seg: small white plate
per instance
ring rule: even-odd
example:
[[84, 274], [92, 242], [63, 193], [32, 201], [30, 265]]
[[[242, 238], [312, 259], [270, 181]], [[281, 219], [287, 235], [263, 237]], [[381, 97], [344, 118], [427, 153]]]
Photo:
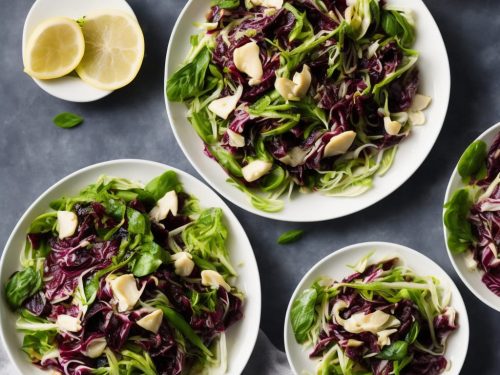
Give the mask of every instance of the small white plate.
[[[23, 55], [29, 37], [38, 24], [51, 17], [64, 16], [74, 19], [78, 19], [92, 12], [104, 9], [120, 10], [129, 13], [135, 18], [135, 15], [132, 9], [125, 0], [92, 0], [39, 0], [35, 1], [26, 18], [23, 31], [22, 48]], [[94, 87], [84, 82], [76, 75], [71, 74], [57, 79], [45, 80], [33, 79], [38, 86], [48, 93], [60, 99], [75, 102], [89, 102], [97, 100], [109, 95], [112, 91], [102, 90]]]
[[327, 276], [339, 280], [353, 273], [352, 269], [348, 268], [347, 264], [354, 264], [369, 253], [375, 252], [371, 259], [374, 262], [388, 256], [398, 256], [404, 263], [418, 274], [435, 276], [442, 284], [450, 287], [452, 296], [451, 305], [456, 309], [458, 318], [458, 329], [450, 335], [447, 345], [445, 357], [451, 364], [450, 369], [443, 374], [448, 375], [459, 375], [467, 353], [469, 338], [469, 322], [465, 305], [458, 289], [446, 272], [433, 261], [424, 255], [407, 247], [391, 243], [379, 242], [367, 242], [349, 246], [336, 251], [321, 260], [311, 268], [299, 283], [292, 296], [286, 312], [284, 334], [285, 347], [288, 360], [295, 374], [314, 373], [317, 361], [309, 359], [310, 348], [305, 348], [296, 342], [290, 322], [290, 316], [292, 303], [302, 291], [308, 288], [321, 276]]
[[[419, 92], [432, 97], [432, 102], [426, 113], [427, 121], [425, 125], [414, 128], [411, 135], [400, 144], [393, 166], [384, 176], [375, 178], [373, 188], [361, 196], [349, 198], [329, 197], [316, 193], [294, 195], [282, 211], [275, 213], [266, 213], [253, 207], [245, 194], [226, 182], [227, 175], [222, 168], [204, 154], [202, 141], [186, 118], [187, 110], [185, 104], [171, 102], [165, 97], [166, 106], [170, 124], [174, 134], [181, 148], [188, 159], [201, 176], [216, 190], [228, 200], [246, 210], [261, 216], [284, 221], [311, 222], [333, 219], [355, 213], [376, 203], [390, 194], [403, 184], [421, 165], [431, 150], [441, 130], [448, 107], [450, 88], [450, 71], [446, 49], [440, 32], [430, 12], [421, 0], [389, 0], [388, 3], [412, 10], [416, 21], [417, 38], [415, 48], [420, 54], [419, 65], [421, 81]], [[190, 47], [189, 39], [191, 34], [197, 34], [201, 31], [194, 26], [194, 22], [202, 22], [209, 7], [209, 1], [190, 0], [186, 5], [173, 28], [166, 57], [164, 85], [171, 75], [177, 70], [184, 60]]]
[[[252, 247], [240, 223], [222, 199], [203, 183], [186, 173], [166, 165], [150, 161], [125, 159], [96, 164], [80, 170], [60, 180], [40, 196], [27, 210], [17, 224], [6, 244], [0, 264], [0, 278], [2, 291], [10, 275], [19, 267], [19, 252], [24, 246], [26, 232], [31, 222], [39, 215], [49, 210], [49, 202], [61, 197], [76, 194], [84, 187], [94, 182], [102, 175], [118, 176], [145, 183], [169, 169], [177, 173], [186, 191], [200, 199], [201, 207], [219, 207], [223, 209], [229, 232], [229, 247], [232, 264], [242, 266], [236, 268], [239, 275], [236, 284], [245, 294], [244, 311], [244, 318], [227, 331], [228, 361], [227, 375], [239, 375], [243, 370], [251, 354], [258, 335], [261, 311], [261, 294], [259, 273]], [[16, 332], [15, 325], [17, 315], [10, 310], [2, 293], [0, 301], [0, 331], [4, 345], [10, 358], [20, 374], [47, 375], [42, 371], [31, 364], [27, 356], [21, 351], [22, 335]]]
[[[448, 231], [443, 221], [444, 236], [447, 250], [451, 261], [456, 271], [464, 283], [474, 295], [484, 303], [494, 309], [500, 312], [500, 297], [495, 295], [481, 280], [484, 272], [480, 270], [472, 271], [467, 268], [465, 261], [464, 254], [454, 254], [449, 248], [447, 243]], [[451, 176], [445, 195], [444, 203], [448, 202], [454, 192], [464, 186], [456, 167], [455, 168]], [[483, 140], [489, 149], [500, 130], [500, 123], [497, 123], [480, 135], [476, 140]], [[445, 210], [443, 210], [443, 220], [444, 218], [444, 214]]]

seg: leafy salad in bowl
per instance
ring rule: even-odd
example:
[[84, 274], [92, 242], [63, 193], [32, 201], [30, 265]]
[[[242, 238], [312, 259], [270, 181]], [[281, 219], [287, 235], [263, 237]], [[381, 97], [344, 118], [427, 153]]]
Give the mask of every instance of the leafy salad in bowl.
[[[392, 374], [437, 375], [448, 371], [454, 366], [452, 373], [459, 374], [461, 365], [459, 360], [449, 358], [448, 341], [460, 331], [459, 326], [468, 329], [467, 317], [457, 290], [449, 285], [447, 280], [421, 273], [408, 266], [406, 261], [408, 249], [391, 244], [375, 243], [375, 247], [386, 248], [386, 252], [374, 251], [358, 259], [354, 265], [349, 265], [350, 273], [338, 279], [333, 279], [323, 272], [334, 262], [332, 256], [319, 263], [320, 270], [315, 266], [300, 284], [293, 296], [287, 312], [286, 332], [287, 354], [297, 374], [301, 372], [301, 366], [311, 368], [314, 363], [314, 374], [358, 375], [365, 374], [387, 375]], [[340, 251], [341, 257], [349, 251], [357, 253], [349, 256], [351, 260], [370, 246], [361, 244]], [[420, 259], [420, 269], [425, 268], [420, 255], [410, 254], [414, 259]], [[391, 247], [405, 250], [394, 252]], [[305, 358], [294, 358], [304, 356], [304, 350], [308, 351]], [[465, 358], [466, 350], [461, 350]]]
[[334, 1], [288, 0], [213, 0], [205, 21], [199, 26], [205, 31], [191, 37], [192, 48], [182, 66], [167, 78], [166, 93], [169, 102], [184, 102], [188, 108], [187, 117], [204, 144], [206, 156], [212, 158], [230, 175], [228, 181], [247, 194], [253, 206], [262, 211], [277, 212], [284, 208], [283, 197], [297, 190], [303, 192], [317, 191], [329, 196], [354, 196], [362, 194], [372, 187], [374, 178], [387, 172], [394, 160], [398, 144], [410, 135], [412, 126], [425, 123], [424, 110], [432, 99], [418, 93], [420, 79], [417, 64], [419, 53], [412, 48], [415, 40], [415, 25], [411, 13], [377, 0]]
[[16, 329], [23, 334], [22, 349], [33, 363], [41, 368], [64, 374], [200, 374], [215, 370], [223, 374], [227, 368], [228, 353], [225, 331], [242, 318], [244, 295], [233, 283], [237, 274], [231, 263], [227, 245], [228, 231], [221, 208], [202, 208], [196, 197], [185, 192], [176, 172], [170, 170], [153, 179], [145, 185], [122, 178], [103, 176], [74, 196], [58, 198], [49, 204], [52, 209], [33, 220], [27, 232], [25, 247], [21, 254], [21, 269], [13, 274], [4, 285], [6, 301], [18, 315]]
[[490, 295], [486, 297], [483, 292], [480, 293], [492, 307], [500, 310], [500, 258], [498, 252], [500, 240], [500, 126], [497, 124], [481, 136], [466, 149], [459, 161], [448, 188], [444, 212], [445, 235], [447, 240], [447, 246], [455, 266], [457, 266], [455, 257], [460, 257], [462, 266], [457, 270], [471, 290], [477, 295], [477, 282], [467, 280], [471, 277], [480, 274], [480, 280], [488, 290]]

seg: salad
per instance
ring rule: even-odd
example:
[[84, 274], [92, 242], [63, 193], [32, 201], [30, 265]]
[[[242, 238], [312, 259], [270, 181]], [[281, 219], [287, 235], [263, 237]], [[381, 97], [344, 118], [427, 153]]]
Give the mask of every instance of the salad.
[[225, 373], [227, 357], [225, 331], [242, 317], [243, 294], [230, 283], [236, 276], [226, 246], [228, 231], [224, 223], [223, 212], [218, 208], [201, 208], [196, 198], [185, 193], [175, 172], [168, 171], [144, 185], [121, 178], [103, 176], [73, 197], [63, 197], [49, 204], [52, 209], [36, 218], [29, 226], [25, 248], [21, 253], [21, 270], [14, 273], [5, 285], [5, 296], [11, 308], [20, 314], [15, 326], [23, 335], [22, 349], [34, 364], [41, 368], [68, 375], [175, 374], [203, 374], [215, 369], [220, 373]]
[[460, 158], [457, 169], [465, 186], [454, 192], [451, 198], [445, 205], [444, 222], [448, 232], [447, 245], [452, 252], [458, 254], [464, 254], [467, 267], [472, 271], [479, 269], [484, 272], [481, 280], [495, 295], [500, 296], [500, 261], [498, 251], [500, 241], [500, 132], [489, 149], [484, 141], [478, 140], [471, 144]]
[[223, 167], [229, 175], [228, 182], [245, 192], [254, 206], [262, 211], [277, 212], [285, 206], [282, 197], [296, 190], [303, 192], [318, 191], [330, 196], [357, 196], [371, 188], [375, 177], [387, 172], [394, 160], [398, 144], [409, 136], [413, 125], [425, 123], [424, 110], [432, 99], [417, 93], [419, 87], [418, 52], [412, 49], [415, 39], [414, 21], [410, 12], [398, 9], [381, 0], [213, 0], [205, 22], [199, 25], [204, 31], [191, 37], [191, 49], [184, 63], [166, 82], [166, 95], [171, 102], [184, 102], [188, 108], [187, 117], [204, 144], [204, 153]]
[[386, 259], [370, 264], [368, 255], [351, 268], [356, 272], [338, 282], [325, 277], [320, 278], [308, 289], [304, 290], [292, 304], [291, 315], [291, 325], [297, 342], [310, 348], [310, 358], [319, 359], [316, 374], [355, 375], [367, 374], [386, 375], [392, 374], [433, 375], [441, 374], [450, 364], [444, 356], [448, 336], [457, 328], [457, 314], [454, 308], [450, 306], [451, 292], [441, 286], [438, 280], [431, 276], [419, 276], [403, 264], [399, 258]]

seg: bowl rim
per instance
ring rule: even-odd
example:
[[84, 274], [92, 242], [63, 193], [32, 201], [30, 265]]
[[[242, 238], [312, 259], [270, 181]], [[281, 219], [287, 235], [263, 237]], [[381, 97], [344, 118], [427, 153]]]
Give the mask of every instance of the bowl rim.
[[[194, 181], [212, 192], [219, 202], [220, 207], [224, 210], [224, 216], [244, 234], [240, 239], [252, 250], [248, 255], [255, 267], [256, 276], [256, 280], [252, 280], [255, 286], [256, 299], [255, 299], [257, 316], [254, 317], [257, 329], [249, 336], [248, 350], [242, 355], [238, 371], [243, 371], [250, 358], [257, 341], [262, 311], [262, 295], [260, 278], [260, 274], [254, 251], [250, 241], [243, 227], [238, 219], [227, 204], [206, 184], [190, 174], [179, 169], [166, 164], [154, 161], [144, 159], [122, 158], [96, 163], [79, 169], [60, 179], [49, 187], [32, 202], [22, 215], [11, 232], [2, 253], [0, 260], [0, 272], [3, 270], [7, 252], [12, 249], [12, 243], [15, 235], [19, 230], [28, 215], [53, 191], [62, 185], [74, 178], [89, 171], [115, 165], [121, 165], [134, 164], [138, 166], [143, 165], [148, 165], [166, 170], [171, 170], [185, 178], [194, 180]], [[23, 373], [14, 357], [12, 353], [13, 348], [9, 347], [5, 338], [4, 324], [0, 324], [0, 338], [10, 363], [12, 363], [19, 374]], [[6, 303], [3, 287], [1, 293], [2, 304]]]
[[[453, 367], [457, 369], [456, 374], [459, 374], [465, 362], [470, 338], [470, 328], [467, 307], [459, 290], [452, 278], [441, 266], [428, 256], [418, 251], [406, 246], [394, 243], [383, 241], [367, 241], [346, 246], [339, 249], [335, 250], [315, 263], [303, 276], [298, 283], [291, 296], [287, 308], [284, 323], [284, 339], [286, 356], [289, 364], [295, 374], [299, 374], [293, 363], [289, 344], [288, 335], [290, 329], [291, 311], [293, 302], [297, 297], [304, 285], [307, 279], [314, 275], [322, 265], [331, 261], [337, 256], [354, 251], [359, 248], [368, 247], [386, 247], [395, 250], [401, 250], [414, 256], [424, 259], [440, 269], [447, 279], [451, 288], [455, 290], [456, 294], [459, 298], [458, 303], [463, 306], [464, 314], [459, 316], [461, 320], [459, 326], [465, 336], [465, 355], [460, 358], [458, 367], [456, 361], [453, 362]], [[404, 262], [405, 260], [405, 253], [399, 254]], [[377, 255], [377, 250], [372, 253]], [[407, 265], [411, 268], [411, 264]]]
[[[444, 239], [445, 244], [448, 256], [453, 266], [455, 271], [468, 289], [483, 303], [493, 309], [500, 312], [500, 298], [499, 296], [497, 306], [488, 300], [468, 281], [468, 277], [461, 271], [455, 259], [455, 258], [464, 254], [453, 254], [448, 245], [448, 230], [444, 223], [445, 208], [443, 207], [442, 214], [442, 220]], [[450, 176], [445, 193], [443, 206], [449, 201], [450, 197], [456, 190], [462, 186], [464, 186], [459, 177], [457, 168], [458, 166], [458, 159]], [[495, 132], [500, 132], [500, 122], [498, 122], [481, 133], [480, 135], [467, 145], [467, 147], [475, 141], [482, 140], [486, 137]], [[458, 181], [459, 187], [453, 188], [453, 187]], [[479, 270], [481, 276], [485, 273], [481, 270]], [[461, 155], [462, 155], [465, 150], [464, 149]], [[488, 145], [489, 148], [492, 145]], [[491, 293], [493, 292], [487, 290]]]
[[[247, 199], [241, 200], [232, 196], [223, 188], [205, 173], [202, 167], [197, 163], [189, 152], [180, 135], [173, 119], [174, 110], [172, 108], [173, 103], [168, 98], [165, 90], [169, 76], [173, 73], [169, 69], [169, 63], [172, 57], [173, 51], [173, 42], [178, 30], [183, 22], [185, 15], [196, 0], [189, 0], [185, 5], [175, 23], [170, 36], [165, 60], [163, 90], [166, 109], [170, 127], [179, 146], [190, 163], [197, 172], [216, 192], [235, 205], [248, 212], [270, 219], [289, 222], [317, 222], [335, 219], [345, 217], [359, 212], [372, 206], [386, 198], [397, 190], [410, 179], [423, 164], [432, 150], [444, 125], [449, 106], [451, 87], [451, 74], [448, 53], [440, 29], [431, 13], [425, 3], [421, 0], [409, 0], [419, 3], [423, 6], [423, 10], [427, 15], [432, 26], [436, 28], [437, 32], [436, 38], [434, 44], [442, 53], [443, 63], [446, 68], [443, 78], [443, 86], [439, 91], [444, 93], [442, 96], [444, 105], [442, 109], [433, 122], [440, 125], [432, 142], [425, 144], [425, 148], [421, 155], [421, 160], [409, 174], [381, 193], [378, 198], [366, 204], [361, 205], [353, 210], [341, 214], [337, 214], [333, 210], [328, 214], [324, 214], [314, 217], [304, 217], [300, 214], [296, 214], [291, 217], [281, 212], [277, 212], [271, 213], [259, 210], [252, 205]], [[318, 192], [312, 192], [311, 194], [318, 194]], [[400, 0], [390, 0], [391, 1], [397, 2]], [[221, 169], [222, 174], [226, 172]], [[221, 168], [219, 164], [217, 168]]]

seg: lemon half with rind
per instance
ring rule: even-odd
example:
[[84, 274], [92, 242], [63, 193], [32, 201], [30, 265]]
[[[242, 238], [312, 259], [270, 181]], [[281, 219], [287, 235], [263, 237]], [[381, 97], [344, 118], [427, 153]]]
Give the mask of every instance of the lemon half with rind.
[[144, 55], [144, 37], [140, 26], [134, 17], [124, 12], [113, 10], [106, 10], [85, 17], [82, 24], [82, 29], [85, 41], [85, 53], [76, 71], [80, 78], [87, 83], [97, 88], [105, 90], [116, 90], [130, 83], [137, 75], [141, 67]]
[[24, 71], [31, 76], [38, 79], [55, 79], [66, 75], [75, 69], [84, 55], [85, 47], [85, 43], [82, 31], [78, 23], [74, 20], [64, 17], [54, 17], [44, 21], [35, 28], [28, 40], [23, 56]]

